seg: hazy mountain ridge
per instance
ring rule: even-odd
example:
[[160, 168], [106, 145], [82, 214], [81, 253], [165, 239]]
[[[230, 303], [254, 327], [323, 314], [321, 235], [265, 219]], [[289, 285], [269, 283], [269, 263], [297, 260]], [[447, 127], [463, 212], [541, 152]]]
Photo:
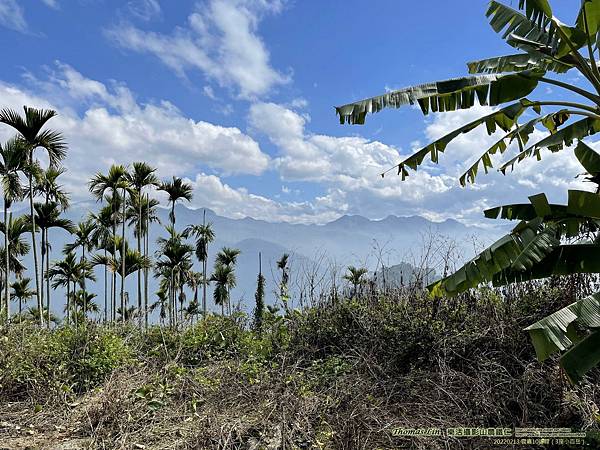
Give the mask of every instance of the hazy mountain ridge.
[[[449, 219], [443, 222], [433, 222], [419, 216], [400, 217], [390, 216], [380, 220], [372, 220], [358, 215], [346, 215], [326, 224], [294, 224], [283, 222], [271, 222], [250, 218], [236, 219], [220, 216], [210, 209], [206, 209], [206, 221], [212, 223], [217, 239], [209, 246], [209, 269], [212, 269], [215, 254], [224, 246], [239, 248], [241, 252], [236, 269], [238, 285], [232, 292], [232, 302], [236, 303], [241, 299], [246, 310], [252, 310], [258, 269], [258, 253], [261, 252], [263, 272], [267, 282], [265, 290], [268, 304], [274, 303], [278, 276], [275, 263], [283, 253], [289, 253], [293, 281], [295, 274], [293, 269], [312, 265], [324, 271], [334, 263], [342, 270], [348, 265], [365, 266], [372, 272], [377, 268], [376, 247], [383, 248], [384, 262], [388, 267], [405, 262], [411, 262], [411, 257], [418, 254], [423, 241], [421, 237], [429, 233], [454, 239], [462, 254], [469, 256], [473, 253], [471, 237], [477, 235], [481, 242], [490, 242], [498, 233], [483, 228], [467, 226], [455, 220]], [[176, 229], [181, 230], [190, 223], [202, 223], [204, 210], [176, 205]], [[91, 201], [74, 203], [64, 216], [76, 223], [86, 217], [90, 211], [96, 211], [101, 205]], [[156, 250], [156, 238], [165, 235], [164, 225], [169, 223], [167, 208], [157, 208], [157, 214], [162, 222], [150, 224], [151, 254]], [[72, 239], [65, 231], [52, 229], [49, 234], [52, 245], [51, 260], [60, 259], [63, 246]], [[98, 303], [103, 304], [103, 269], [96, 270], [98, 281], [91, 289], [98, 297]], [[127, 277], [126, 288], [130, 293], [130, 297], [135, 302], [136, 274]], [[157, 281], [152, 277], [149, 284], [151, 295], [157, 289]], [[128, 238], [132, 245], [136, 245], [132, 230], [128, 230]], [[200, 271], [200, 266], [194, 256], [195, 270]], [[209, 287], [210, 302], [212, 306], [212, 292]], [[57, 292], [52, 298], [57, 299], [61, 296]], [[54, 305], [57, 312], [60, 306]]]

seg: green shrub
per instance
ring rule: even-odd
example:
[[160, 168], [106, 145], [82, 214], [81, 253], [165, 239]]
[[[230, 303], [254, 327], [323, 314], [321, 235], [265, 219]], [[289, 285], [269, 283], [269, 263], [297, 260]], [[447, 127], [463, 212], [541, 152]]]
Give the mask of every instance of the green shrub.
[[6, 395], [18, 398], [29, 397], [37, 398], [42, 397], [47, 398], [53, 394], [68, 395], [72, 393], [82, 393], [101, 384], [112, 371], [131, 362], [131, 351], [120, 336], [109, 329], [90, 326], [78, 329], [67, 327], [51, 331], [42, 330], [32, 327], [10, 329], [2, 337], [4, 344], [0, 350], [0, 386]]

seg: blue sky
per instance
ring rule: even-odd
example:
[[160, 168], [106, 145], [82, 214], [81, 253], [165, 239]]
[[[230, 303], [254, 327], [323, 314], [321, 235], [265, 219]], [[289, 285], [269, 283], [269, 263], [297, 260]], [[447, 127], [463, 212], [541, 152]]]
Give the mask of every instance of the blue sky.
[[[340, 126], [332, 106], [409, 85], [467, 74], [465, 62], [512, 52], [489, 26], [485, 17], [487, 2], [467, 0], [430, 4], [398, 1], [236, 0], [173, 1], [149, 0], [0, 0], [0, 46], [3, 50], [3, 67], [0, 73], [0, 105], [19, 108], [25, 105], [56, 108], [60, 114], [53, 126], [63, 131], [70, 145], [64, 182], [76, 201], [88, 198], [85, 183], [93, 172], [106, 170], [111, 163], [127, 163], [143, 159], [158, 167], [161, 177], [176, 175], [188, 178], [194, 187], [193, 207], [210, 207], [221, 215], [283, 221], [324, 223], [345, 214], [360, 214], [376, 219], [391, 215], [422, 215], [439, 221], [450, 217], [469, 223], [481, 222], [481, 209], [510, 201], [526, 201], [526, 196], [544, 191], [555, 201], [564, 201], [567, 187], [585, 187], [573, 177], [580, 171], [569, 151], [549, 156], [540, 163], [524, 163], [507, 178], [495, 173], [481, 179], [477, 186], [461, 189], [456, 178], [493, 139], [482, 132], [458, 139], [447, 150], [439, 166], [429, 166], [402, 184], [398, 178], [377, 176], [422, 144], [483, 113], [487, 108], [424, 117], [411, 107], [372, 115], [364, 126]], [[575, 13], [562, 6], [555, 10], [569, 22]], [[553, 93], [544, 87], [537, 90], [535, 99]], [[0, 137], [5, 140], [11, 133], [3, 126]]]

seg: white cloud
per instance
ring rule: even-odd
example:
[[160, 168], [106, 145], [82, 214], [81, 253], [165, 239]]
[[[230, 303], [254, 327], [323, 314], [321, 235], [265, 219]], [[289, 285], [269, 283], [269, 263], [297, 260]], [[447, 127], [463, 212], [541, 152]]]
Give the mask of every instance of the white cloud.
[[[12, 0], [0, 0], [0, 25], [13, 30], [23, 33], [29, 33], [28, 25], [26, 20], [22, 1]], [[55, 9], [59, 9], [60, 7], [57, 0], [40, 0], [48, 7]]]
[[15, 0], [0, 0], [0, 25], [16, 31], [25, 32], [27, 29], [27, 24], [24, 15], [23, 7]]
[[132, 0], [127, 3], [127, 7], [130, 13], [137, 18], [142, 19], [140, 20], [148, 21], [160, 16], [161, 14], [161, 8], [160, 3], [156, 0]]
[[[359, 214], [372, 218], [382, 218], [388, 215], [421, 215], [434, 220], [453, 218], [470, 223], [482, 223], [482, 209], [501, 204], [527, 201], [527, 196], [540, 192], [547, 192], [552, 202], [565, 202], [567, 188], [589, 189], [589, 185], [572, 178], [582, 170], [571, 151], [544, 152], [542, 161], [527, 160], [516, 166], [514, 172], [505, 177], [493, 170], [489, 175], [480, 175], [476, 186], [460, 189], [457, 178], [498, 136], [487, 136], [484, 127], [454, 140], [440, 156], [440, 165], [426, 163], [404, 183], [392, 172], [382, 180], [380, 173], [396, 164], [410, 153], [385, 144], [358, 136], [333, 136], [310, 133], [310, 116], [284, 106], [272, 103], [254, 103], [249, 110], [248, 121], [250, 131], [266, 135], [279, 152], [272, 159], [262, 152], [258, 142], [238, 129], [190, 119], [169, 102], [141, 103], [125, 85], [115, 82], [103, 83], [86, 77], [68, 65], [58, 63], [56, 69], [41, 79], [30, 74], [26, 75], [30, 88], [0, 82], [0, 95], [4, 106], [20, 109], [23, 104], [57, 109], [61, 115], [52, 121], [52, 126], [65, 134], [70, 146], [69, 154], [65, 164], [69, 171], [64, 177], [65, 187], [74, 193], [75, 200], [89, 198], [86, 183], [93, 172], [104, 170], [111, 164], [145, 160], [158, 167], [161, 176], [187, 176], [193, 183], [195, 194], [192, 206], [210, 208], [223, 215], [279, 221], [324, 223], [344, 214]], [[433, 115], [425, 122], [422, 142], [428, 142], [489, 111], [486, 107]], [[270, 194], [258, 195], [221, 178], [230, 173], [262, 174], [270, 167], [274, 167], [285, 185], [266, 179], [260, 180], [273, 185]], [[8, 127], [0, 127], [0, 140], [10, 136]], [[542, 131], [536, 131], [531, 142], [542, 136]], [[306, 187], [317, 194], [299, 193]], [[358, 130], [346, 127], [345, 132]]]
[[[540, 162], [533, 158], [526, 159], [514, 166], [514, 171], [508, 170], [505, 177], [493, 168], [487, 176], [483, 172], [478, 176], [476, 185], [483, 185], [497, 191], [499, 186], [503, 185], [508, 187], [516, 183], [533, 190], [547, 191], [552, 195], [556, 195], [562, 197], [563, 191], [569, 188], [584, 188], [588, 185], [580, 181], [575, 181], [574, 177], [583, 170], [572, 150], [566, 149], [557, 153], [552, 153], [547, 150], [542, 150], [542, 158]], [[459, 176], [488, 148], [504, 134], [500, 131], [490, 137], [483, 126], [469, 133], [461, 135], [454, 140], [440, 157], [440, 163], [444, 168], [445, 172], [455, 177]], [[424, 130], [429, 142], [450, 132], [466, 123], [493, 111], [490, 107], [476, 107], [469, 110], [436, 114]], [[495, 167], [499, 167], [503, 161], [507, 161], [519, 151], [516, 142], [502, 155], [498, 154], [491, 158]], [[536, 128], [530, 137], [529, 144], [537, 142], [549, 133]], [[527, 200], [523, 193], [517, 192], [523, 202]]]
[[44, 4], [45, 4], [49, 7], [55, 9], [59, 9], [59, 4], [57, 0], [42, 0]]
[[[51, 121], [51, 126], [63, 132], [69, 144], [69, 152], [65, 164], [69, 171], [64, 177], [65, 182], [77, 198], [87, 197], [85, 184], [91, 174], [107, 168], [112, 163], [129, 163], [141, 159], [159, 168], [161, 176], [193, 174], [211, 167], [225, 174], [232, 173], [259, 174], [267, 169], [269, 157], [262, 152], [257, 142], [234, 127], [225, 127], [185, 117], [175, 106], [166, 101], [156, 104], [140, 104], [126, 86], [115, 84], [111, 86], [86, 78], [69, 66], [60, 64], [47, 80], [39, 81], [29, 75], [29, 80], [35, 83], [36, 92], [5, 83], [0, 82], [0, 96], [3, 100], [3, 106], [21, 110], [23, 105], [39, 107], [50, 107], [59, 111], [59, 116]], [[12, 131], [3, 125], [0, 129], [0, 138], [7, 139]]]
[[207, 207], [213, 210], [218, 214], [233, 218], [239, 218], [250, 217], [270, 221], [284, 221], [296, 223], [322, 223], [334, 220], [339, 217], [338, 213], [325, 205], [321, 205], [317, 202], [279, 202], [269, 198], [251, 193], [246, 188], [234, 188], [225, 183], [217, 176], [199, 173], [194, 180], [188, 180], [194, 188], [194, 196], [192, 202], [192, 207]]
[[331, 194], [341, 200], [341, 196], [354, 195], [359, 191], [366, 190], [379, 197], [384, 198], [401, 194], [405, 200], [412, 199], [417, 201], [422, 199], [425, 191], [438, 193], [448, 190], [447, 180], [441, 177], [431, 177], [425, 172], [420, 172], [416, 178], [420, 184], [419, 189], [406, 190], [392, 177], [382, 179], [380, 174], [400, 161], [404, 156], [396, 149], [377, 141], [370, 141], [361, 137], [338, 137], [310, 134], [305, 129], [308, 119], [294, 111], [273, 103], [257, 103], [251, 106], [249, 114], [249, 122], [251, 129], [265, 134], [280, 150], [280, 154], [274, 161], [283, 179], [287, 180], [319, 182], [331, 190]]
[[290, 102], [290, 106], [294, 109], [303, 109], [308, 107], [308, 102], [305, 98], [299, 97], [294, 99]]
[[[573, 178], [582, 169], [570, 150], [552, 154], [547, 151], [540, 162], [533, 159], [524, 161], [515, 167], [514, 173], [503, 176], [494, 169], [487, 175], [481, 174], [475, 185], [463, 189], [459, 187], [458, 178], [501, 134], [488, 136], [484, 127], [455, 139], [440, 156], [439, 166], [427, 161], [403, 183], [392, 170], [383, 180], [380, 174], [409, 155], [378, 141], [370, 141], [361, 137], [339, 137], [311, 134], [307, 129], [309, 118], [283, 106], [271, 103], [257, 103], [251, 106], [248, 118], [251, 130], [265, 134], [279, 148], [279, 154], [274, 160], [282, 179], [290, 181], [316, 182], [324, 188], [325, 194], [314, 199], [314, 204], [342, 214], [360, 214], [374, 218], [384, 217], [390, 214], [399, 215], [419, 214], [435, 220], [454, 218], [469, 222], [481, 222], [483, 209], [501, 204], [527, 201], [527, 196], [546, 191], [553, 202], [565, 202], [567, 189], [589, 189], [589, 185]], [[425, 123], [425, 141], [429, 142], [474, 119], [490, 112], [490, 108], [476, 107], [470, 110], [432, 115]], [[545, 134], [537, 130], [532, 137], [531, 143]]]
[[290, 78], [271, 67], [269, 53], [263, 41], [257, 33], [258, 24], [265, 13], [278, 13], [282, 8], [282, 1], [252, 0], [211, 0], [204, 4], [198, 5], [184, 26], [178, 27], [170, 34], [142, 30], [128, 23], [123, 23], [107, 30], [107, 34], [118, 46], [138, 52], [153, 54], [180, 76], [185, 77], [188, 70], [201, 70], [209, 80], [214, 81], [221, 87], [235, 87], [240, 97], [251, 98], [268, 94], [275, 86], [289, 82]]
[[207, 85], [203, 87], [203, 91], [206, 96], [214, 100], [216, 100], [216, 95], [215, 97], [214, 91], [212, 87], [208, 85]]

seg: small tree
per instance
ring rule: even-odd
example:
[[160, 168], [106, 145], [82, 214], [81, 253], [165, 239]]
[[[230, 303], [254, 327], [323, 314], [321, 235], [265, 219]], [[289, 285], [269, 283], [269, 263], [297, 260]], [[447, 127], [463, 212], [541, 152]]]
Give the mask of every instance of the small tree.
[[290, 313], [288, 304], [289, 296], [288, 288], [289, 278], [289, 254], [284, 253], [280, 259], [276, 263], [277, 267], [281, 272], [281, 277], [279, 285], [279, 297], [284, 307], [286, 314]]
[[193, 196], [193, 189], [191, 184], [184, 182], [181, 178], [173, 176], [172, 181], [164, 182], [160, 184], [158, 189], [167, 193], [168, 197], [168, 201], [171, 206], [169, 216], [171, 223], [171, 225], [174, 229], [176, 220], [175, 211], [175, 206], [178, 200], [182, 199], [184, 200], [191, 201]]
[[181, 297], [186, 280], [186, 276], [192, 268], [192, 257], [193, 247], [186, 242], [182, 233], [177, 233], [172, 225], [170, 225], [165, 228], [169, 234], [168, 238], [159, 238], [157, 241], [159, 248], [156, 254], [158, 259], [155, 265], [155, 276], [162, 279], [161, 286], [169, 295], [168, 309], [170, 325], [172, 326], [176, 325], [177, 319], [177, 293]]
[[228, 268], [231, 275], [231, 282], [226, 283], [227, 291], [226, 301], [225, 305], [227, 306], [228, 313], [231, 314], [230, 295], [231, 289], [236, 286], [235, 270], [235, 266], [237, 262], [237, 259], [241, 251], [238, 249], [223, 247], [220, 252], [217, 253], [215, 261], [215, 273], [219, 272], [216, 270], [217, 266], [222, 266]]
[[[95, 245], [94, 238], [94, 234], [96, 230], [96, 223], [92, 220], [89, 219], [83, 222], [79, 222], [77, 226], [72, 233], [74, 236], [74, 242], [66, 244], [64, 250], [65, 254], [76, 251], [79, 247], [82, 250], [81, 263], [87, 266], [86, 249], [88, 252], [92, 251]], [[83, 299], [84, 303], [88, 297], [86, 288], [85, 277], [83, 279], [82, 292], [79, 296]], [[84, 304], [82, 310], [87, 311], [87, 305]]]
[[[18, 201], [22, 199], [24, 194], [22, 186], [19, 179], [19, 173], [24, 171], [27, 161], [27, 148], [23, 140], [14, 138], [2, 145], [0, 143], [0, 182], [2, 186], [4, 204], [3, 205], [3, 229], [7, 231], [9, 218], [8, 210], [14, 201]], [[7, 320], [10, 318], [10, 266], [9, 255], [10, 251], [6, 251], [9, 247], [9, 238], [8, 233], [4, 232], [4, 278], [3, 282], [4, 290], [4, 314]]]
[[365, 268], [357, 268], [353, 266], [347, 266], [348, 273], [342, 277], [349, 282], [353, 286], [352, 297], [353, 299], [358, 293], [358, 289], [365, 281], [363, 277], [369, 271]]
[[191, 235], [196, 238], [195, 247], [195, 252], [197, 259], [202, 263], [203, 283], [203, 288], [202, 311], [205, 316], [207, 312], [206, 291], [208, 282], [207, 277], [208, 245], [216, 238], [211, 223], [206, 224], [206, 210], [203, 211], [203, 221], [202, 225], [189, 225], [184, 231], [184, 235], [186, 238]]
[[35, 290], [30, 287], [31, 278], [23, 278], [18, 280], [17, 280], [11, 284], [12, 292], [12, 297], [17, 301], [19, 305], [18, 309], [19, 313], [19, 320], [21, 320], [23, 312], [22, 311], [22, 305], [30, 300], [36, 294]]
[[235, 287], [236, 283], [236, 279], [233, 267], [219, 263], [217, 263], [211, 276], [210, 281], [214, 283], [213, 297], [216, 305], [221, 305], [221, 314], [224, 315], [224, 308], [229, 302], [231, 288]]
[[[120, 240], [123, 238], [118, 237], [120, 247], [125, 249], [124, 253], [119, 251], [116, 256], [114, 255], [107, 256], [100, 254], [95, 254], [89, 264], [91, 267], [99, 265], [108, 267], [111, 271], [118, 272], [122, 276], [121, 284], [124, 285], [128, 276], [136, 272], [140, 269], [148, 268], [150, 265], [148, 258], [142, 255], [136, 250], [130, 248], [125, 240], [123, 244]], [[128, 294], [123, 289], [122, 298], [122, 303], [121, 307], [117, 309], [117, 312], [127, 310]], [[123, 322], [128, 319], [126, 315], [121, 314], [121, 318]]]
[[[120, 217], [120, 211], [122, 203], [125, 202], [125, 197], [119, 194], [119, 189], [123, 189], [126, 185], [127, 181], [127, 169], [122, 165], [112, 165], [106, 175], [99, 172], [88, 182], [89, 189], [93, 196], [99, 201], [107, 200], [110, 207], [110, 214], [112, 222], [112, 254], [116, 256], [117, 250], [117, 224], [120, 219], [126, 220]], [[116, 320], [115, 314], [116, 310], [116, 291], [117, 285], [116, 276], [117, 272], [112, 272], [112, 278], [111, 301], [112, 306], [113, 320]], [[111, 197], [106, 197], [109, 192]]]
[[256, 301], [254, 312], [254, 327], [257, 332], [261, 333], [262, 329], [264, 313], [265, 306], [264, 301], [264, 291], [265, 279], [262, 273], [262, 268], [261, 253], [259, 253], [259, 273], [257, 279], [257, 287], [255, 295], [255, 303]]

